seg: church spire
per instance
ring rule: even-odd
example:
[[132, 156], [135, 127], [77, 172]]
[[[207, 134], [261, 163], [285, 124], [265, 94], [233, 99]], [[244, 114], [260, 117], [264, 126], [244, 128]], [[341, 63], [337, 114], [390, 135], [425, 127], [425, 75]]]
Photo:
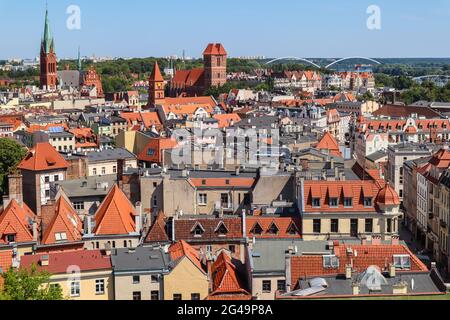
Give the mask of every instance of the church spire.
[[82, 64], [80, 52], [80, 45], [78, 48], [78, 56], [77, 65], [78, 71], [81, 71], [82, 69]]
[[53, 39], [51, 35], [50, 26], [48, 15], [48, 8], [46, 8], [45, 21], [44, 29], [44, 33], [42, 43], [42, 47], [45, 53], [48, 54], [53, 49], [54, 51], [54, 44]]

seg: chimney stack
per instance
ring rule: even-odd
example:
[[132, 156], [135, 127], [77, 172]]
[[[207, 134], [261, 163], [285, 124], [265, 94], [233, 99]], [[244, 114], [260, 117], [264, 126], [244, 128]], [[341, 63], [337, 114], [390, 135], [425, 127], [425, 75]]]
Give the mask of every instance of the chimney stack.
[[47, 204], [41, 206], [41, 230], [43, 234], [56, 216], [56, 201], [54, 200], [49, 200], [48, 199]]
[[243, 238], [246, 238], [247, 237], [246, 230], [246, 211], [244, 208], [242, 211], [242, 230]]
[[137, 202], [136, 204], [136, 208], [135, 223], [136, 233], [140, 233], [142, 228], [142, 207], [141, 202]]
[[20, 174], [12, 174], [8, 176], [8, 180], [9, 200], [15, 199], [20, 205], [23, 201], [23, 176]]

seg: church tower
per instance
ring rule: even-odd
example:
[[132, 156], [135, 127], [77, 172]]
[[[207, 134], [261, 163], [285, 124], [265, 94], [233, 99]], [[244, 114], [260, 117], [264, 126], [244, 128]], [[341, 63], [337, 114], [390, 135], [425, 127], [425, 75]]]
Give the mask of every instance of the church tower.
[[48, 10], [46, 10], [45, 19], [45, 24], [43, 38], [41, 43], [40, 58], [40, 84], [42, 89], [51, 90], [55, 90], [57, 85], [57, 58], [55, 52], [54, 44], [54, 40], [51, 35], [49, 22], [48, 15]]
[[160, 103], [164, 103], [165, 96], [164, 79], [161, 73], [159, 66], [157, 62], [155, 62], [153, 70], [149, 78], [149, 90], [148, 107], [152, 107]]
[[204, 87], [204, 91], [212, 87], [216, 87], [224, 85], [227, 81], [227, 53], [225, 49], [222, 44], [218, 43], [210, 43], [205, 50], [203, 54], [204, 58], [204, 78], [205, 82]]

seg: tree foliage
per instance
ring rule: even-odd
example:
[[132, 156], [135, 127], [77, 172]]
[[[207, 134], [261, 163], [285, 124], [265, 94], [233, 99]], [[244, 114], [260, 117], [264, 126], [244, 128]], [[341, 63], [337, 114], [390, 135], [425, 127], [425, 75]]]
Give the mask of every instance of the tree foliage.
[[417, 101], [422, 100], [437, 102], [450, 102], [450, 81], [446, 86], [442, 87], [437, 86], [433, 83], [429, 81], [425, 81], [420, 85], [415, 85], [408, 90], [404, 91], [401, 96], [402, 101], [406, 103], [406, 104], [410, 104]]
[[2, 195], [7, 194], [7, 176], [14, 170], [15, 170], [20, 161], [23, 159], [26, 154], [26, 150], [20, 145], [16, 141], [6, 138], [0, 138], [0, 193]]
[[4, 281], [3, 289], [0, 293], [0, 300], [63, 300], [62, 289], [58, 286], [52, 286], [49, 284], [50, 274], [44, 271], [38, 271], [37, 267], [33, 264], [30, 269], [22, 269], [18, 270], [10, 268], [6, 273], [2, 274]]

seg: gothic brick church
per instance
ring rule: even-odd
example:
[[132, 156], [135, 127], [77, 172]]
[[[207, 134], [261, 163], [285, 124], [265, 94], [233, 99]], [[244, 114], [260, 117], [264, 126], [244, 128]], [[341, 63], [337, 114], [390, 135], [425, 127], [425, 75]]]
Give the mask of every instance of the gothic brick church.
[[173, 97], [182, 95], [187, 96], [203, 96], [206, 90], [212, 87], [224, 85], [227, 81], [227, 52], [221, 43], [210, 43], [203, 53], [204, 68], [196, 68], [189, 70], [178, 70], [170, 83], [169, 90], [169, 95]]
[[104, 97], [101, 78], [92, 65], [86, 72], [81, 70], [81, 61], [80, 54], [78, 54], [78, 70], [69, 70], [69, 69], [58, 71], [57, 68], [57, 57], [55, 51], [54, 40], [51, 35], [48, 14], [48, 10], [46, 10], [45, 18], [44, 35], [41, 42], [40, 59], [40, 85], [43, 90], [50, 91], [56, 90], [58, 86], [62, 88], [66, 88], [70, 87], [78, 89], [82, 97], [91, 94], [93, 88], [95, 88], [97, 97]]

